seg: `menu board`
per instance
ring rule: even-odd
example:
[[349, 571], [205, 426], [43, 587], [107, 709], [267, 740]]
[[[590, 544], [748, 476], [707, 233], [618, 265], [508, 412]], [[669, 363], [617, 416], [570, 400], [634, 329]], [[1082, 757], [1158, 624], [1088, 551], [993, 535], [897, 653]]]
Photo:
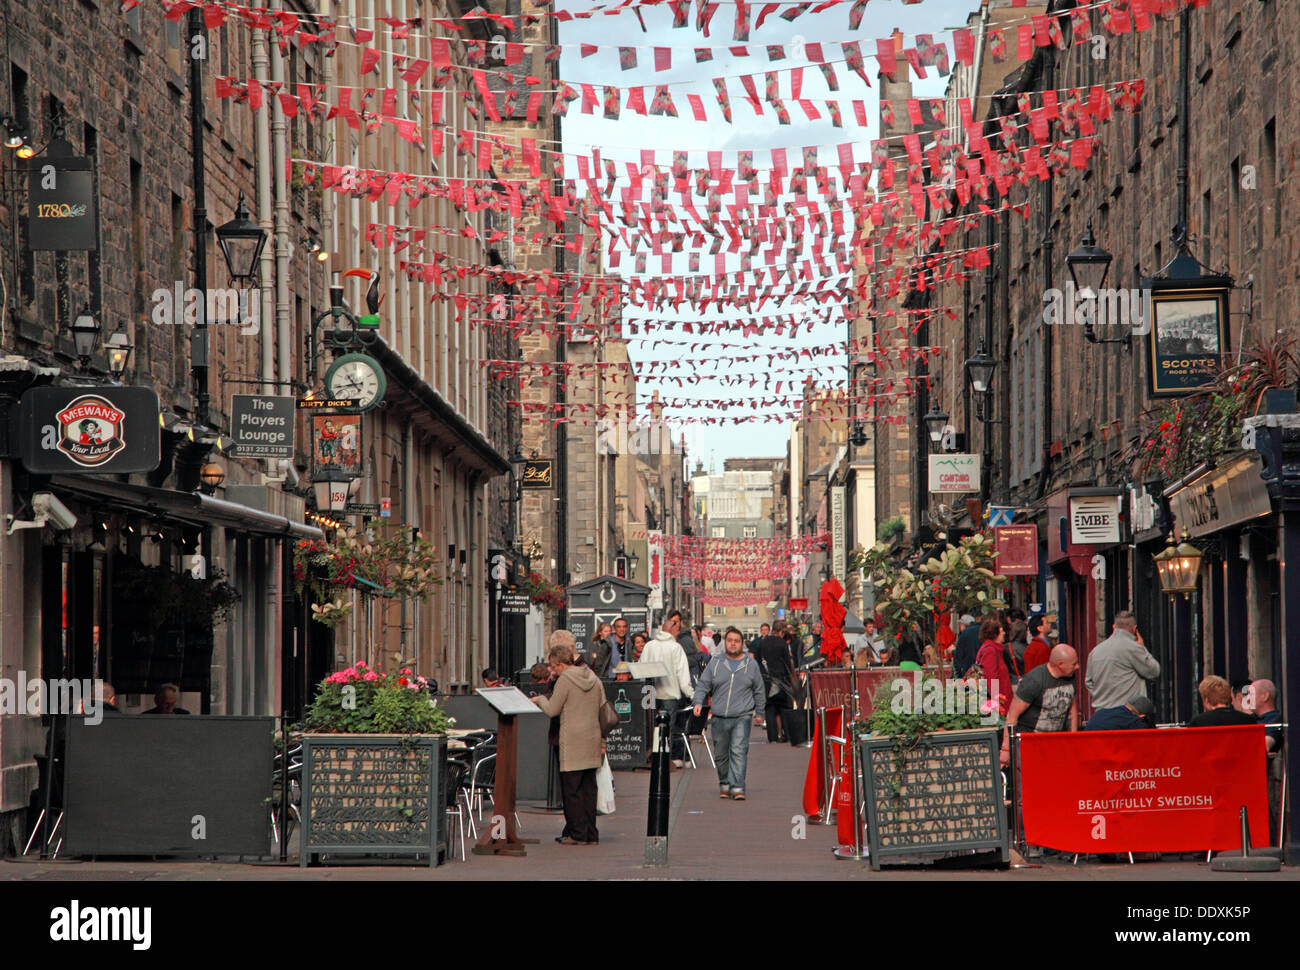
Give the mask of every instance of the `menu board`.
[[[608, 680], [603, 682], [607, 698], [614, 706], [619, 715], [619, 723], [605, 740], [607, 756], [612, 770], [631, 770], [647, 767], [650, 719], [654, 712], [653, 704], [654, 686], [642, 680], [631, 680], [619, 681]], [[642, 701], [647, 697], [652, 706], [647, 710]]]

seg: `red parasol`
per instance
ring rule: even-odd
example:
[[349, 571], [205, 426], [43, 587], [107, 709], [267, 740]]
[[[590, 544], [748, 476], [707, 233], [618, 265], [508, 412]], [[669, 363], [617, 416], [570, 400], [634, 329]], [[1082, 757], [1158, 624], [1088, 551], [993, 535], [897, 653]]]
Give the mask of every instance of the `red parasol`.
[[840, 663], [845, 647], [845, 642], [842, 632], [846, 612], [846, 608], [838, 602], [844, 591], [838, 580], [833, 577], [822, 584], [819, 596], [821, 621], [823, 625], [821, 644], [821, 651], [831, 665]]

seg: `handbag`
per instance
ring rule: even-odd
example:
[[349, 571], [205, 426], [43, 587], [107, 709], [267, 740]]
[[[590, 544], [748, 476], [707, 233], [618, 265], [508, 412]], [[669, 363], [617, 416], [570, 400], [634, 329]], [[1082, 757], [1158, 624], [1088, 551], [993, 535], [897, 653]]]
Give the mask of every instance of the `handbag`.
[[607, 698], [601, 705], [598, 712], [598, 721], [602, 738], [607, 738], [620, 722], [619, 716], [612, 703]]
[[598, 815], [607, 815], [615, 813], [615, 801], [612, 771], [606, 756], [602, 756], [602, 762], [596, 773], [597, 792], [596, 809]]

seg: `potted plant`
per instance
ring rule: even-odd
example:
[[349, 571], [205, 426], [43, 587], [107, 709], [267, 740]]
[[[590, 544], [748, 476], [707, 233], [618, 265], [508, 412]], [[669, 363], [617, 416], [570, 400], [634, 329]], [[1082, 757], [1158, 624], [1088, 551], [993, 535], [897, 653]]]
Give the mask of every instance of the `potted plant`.
[[565, 588], [549, 582], [538, 573], [530, 572], [524, 584], [525, 590], [530, 597], [530, 601], [551, 612], [556, 612], [563, 609], [566, 604]]
[[853, 726], [858, 747], [872, 867], [877, 870], [886, 861], [930, 861], [999, 850], [1003, 864], [1010, 860], [1007, 818], [999, 760], [997, 698], [989, 698], [976, 681], [946, 679], [918, 672], [914, 677], [900, 676], [877, 687], [871, 716]]
[[300, 864], [306, 866], [315, 854], [427, 855], [431, 866], [439, 863], [446, 846], [446, 731], [455, 722], [437, 704], [428, 681], [407, 668], [384, 674], [361, 663], [325, 677], [302, 725], [302, 813]]
[[[947, 617], [967, 612], [978, 614], [1006, 607], [1000, 593], [1008, 584], [1008, 577], [997, 575], [993, 568], [996, 553], [992, 538], [980, 533], [963, 538], [955, 547], [949, 543], [942, 552], [919, 564], [915, 573], [894, 561], [889, 547], [880, 542], [862, 554], [861, 561], [877, 592], [876, 612], [880, 620], [880, 632], [886, 639], [923, 645], [937, 643], [940, 624], [947, 623]], [[940, 678], [944, 677], [944, 667], [939, 663]]]

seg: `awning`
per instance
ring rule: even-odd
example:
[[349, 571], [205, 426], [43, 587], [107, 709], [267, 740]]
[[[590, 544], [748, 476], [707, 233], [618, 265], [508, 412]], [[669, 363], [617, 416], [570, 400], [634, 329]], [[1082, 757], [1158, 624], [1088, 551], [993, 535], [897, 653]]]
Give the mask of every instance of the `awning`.
[[93, 476], [53, 476], [50, 481], [52, 488], [152, 515], [162, 515], [189, 522], [197, 526], [217, 526], [232, 530], [257, 534], [305, 539], [321, 539], [325, 536], [321, 529], [251, 507], [198, 493], [131, 484]]

